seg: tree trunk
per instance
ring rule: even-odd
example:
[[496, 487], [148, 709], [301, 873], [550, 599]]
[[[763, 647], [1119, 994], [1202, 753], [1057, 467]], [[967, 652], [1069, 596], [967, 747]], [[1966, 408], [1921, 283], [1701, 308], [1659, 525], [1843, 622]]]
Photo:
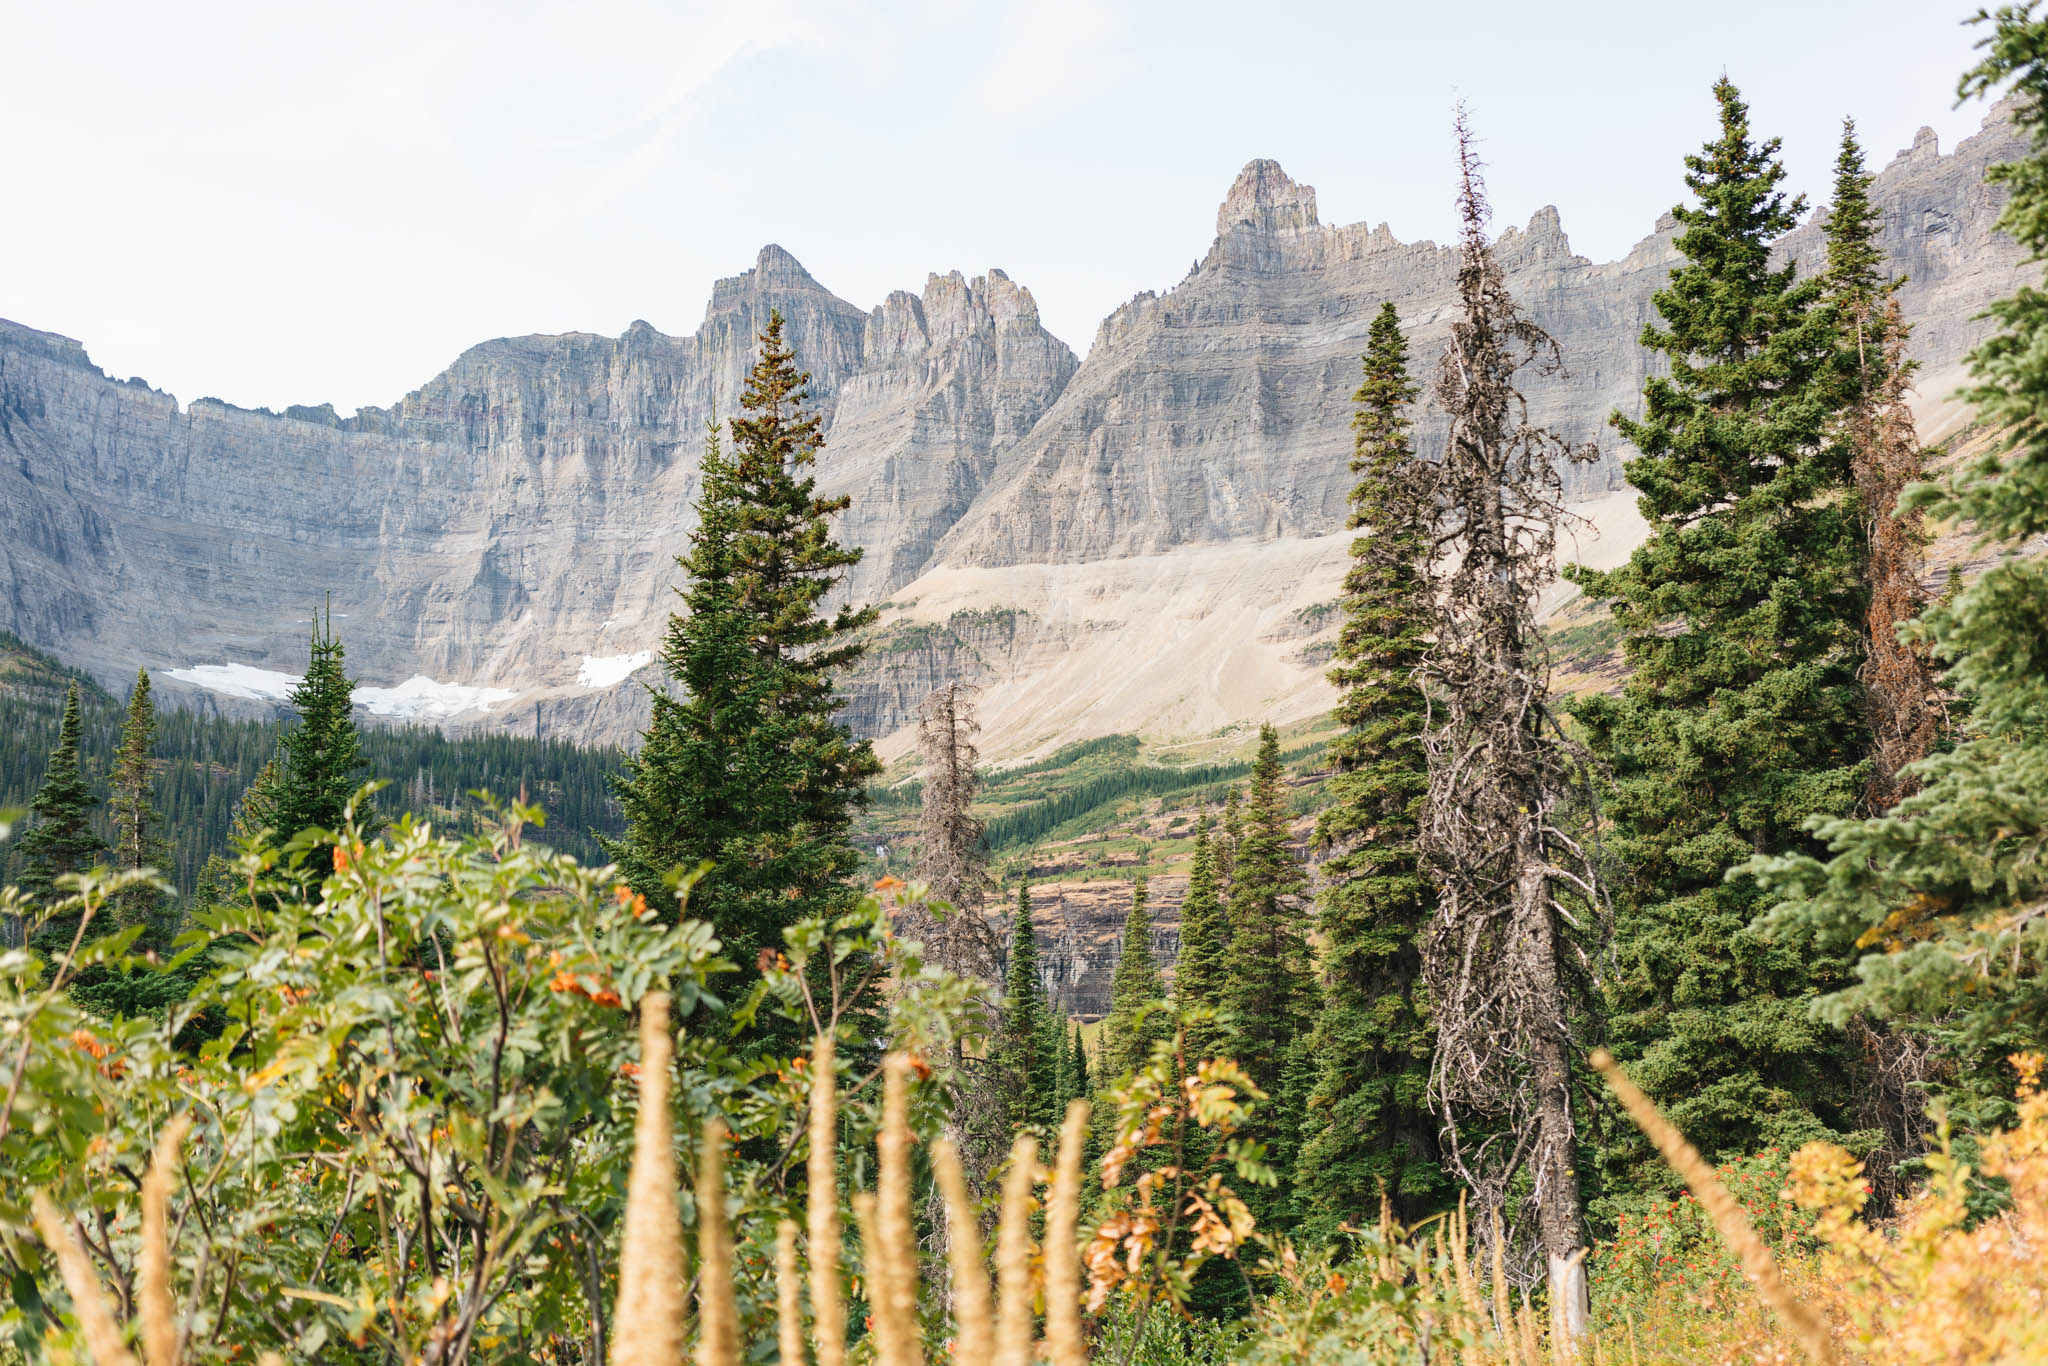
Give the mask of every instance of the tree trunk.
[[1538, 1138], [1530, 1160], [1538, 1204], [1539, 1233], [1546, 1257], [1553, 1341], [1577, 1343], [1586, 1333], [1590, 1306], [1584, 1260], [1582, 1199], [1573, 1162], [1568, 1041], [1547, 870], [1530, 830], [1518, 839], [1520, 860], [1516, 896], [1528, 960], [1528, 984], [1547, 1005], [1531, 1044]]

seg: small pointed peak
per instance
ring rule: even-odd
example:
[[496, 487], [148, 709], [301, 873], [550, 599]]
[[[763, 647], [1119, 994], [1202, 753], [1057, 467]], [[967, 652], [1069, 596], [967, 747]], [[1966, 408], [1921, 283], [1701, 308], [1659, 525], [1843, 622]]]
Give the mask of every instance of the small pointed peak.
[[1247, 228], [1264, 233], [1306, 229], [1318, 225], [1314, 187], [1295, 182], [1275, 160], [1258, 159], [1248, 163], [1240, 173], [1218, 211], [1217, 234], [1221, 238], [1235, 229]]
[[1901, 156], [1917, 159], [1924, 157], [1932, 159], [1939, 156], [1939, 139], [1935, 129], [1930, 126], [1921, 126], [1916, 133], [1911, 148], [1901, 153]]
[[758, 255], [755, 269], [763, 278], [795, 276], [807, 281], [811, 278], [806, 270], [794, 256], [778, 244], [770, 243], [762, 247]]

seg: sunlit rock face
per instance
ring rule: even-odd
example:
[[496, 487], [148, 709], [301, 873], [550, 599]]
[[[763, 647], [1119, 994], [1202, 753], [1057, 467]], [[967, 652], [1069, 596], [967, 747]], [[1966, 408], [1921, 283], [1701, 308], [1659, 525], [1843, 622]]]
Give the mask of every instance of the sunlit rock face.
[[[1222, 200], [1211, 249], [1173, 290], [1139, 296], [1104, 320], [1084, 361], [1042, 328], [1031, 292], [999, 270], [936, 275], [866, 311], [832, 294], [780, 247], [765, 247], [751, 270], [716, 283], [702, 325], [685, 337], [637, 323], [621, 336], [533, 336], [482, 343], [399, 403], [341, 419], [326, 405], [258, 413], [104, 376], [71, 339], [0, 321], [0, 624], [117, 684], [148, 665], [173, 701], [248, 711], [277, 705], [250, 677], [300, 672], [313, 611], [330, 605], [353, 672], [389, 717], [627, 742], [636, 733], [691, 526], [706, 422], [734, 415], [759, 330], [780, 311], [827, 425], [819, 488], [854, 498], [840, 534], [866, 551], [841, 595], [890, 604], [873, 664], [847, 684], [854, 723], [877, 737], [900, 729], [922, 692], [955, 676], [980, 679], [997, 695], [990, 745], [1117, 729], [1192, 729], [1322, 704], [1319, 658], [1287, 634], [1304, 605], [1332, 596], [1341, 567], [1352, 403], [1367, 326], [1384, 299], [1401, 309], [1421, 375], [1442, 345], [1453, 304], [1455, 252], [1397, 239], [1386, 225], [1323, 225], [1312, 188], [1261, 160], [1247, 166]], [[1666, 223], [1617, 263], [1573, 255], [1556, 211], [1500, 235], [1499, 252], [1516, 297], [1559, 341], [1565, 370], [1528, 382], [1534, 417], [1600, 453], [1563, 471], [1570, 495], [1588, 507], [1613, 504], [1624, 457], [1606, 415], [1634, 405], [1649, 362], [1637, 339], [1675, 257]], [[1986, 326], [1976, 315], [2030, 274], [1992, 225], [2001, 202], [1982, 172], [2020, 147], [1997, 116], [1947, 156], [1928, 133], [1881, 171], [1874, 191], [1929, 384], [1948, 377]], [[1783, 248], [1807, 267], [1821, 259], [1819, 228], [1809, 224]], [[1136, 682], [1165, 667], [1214, 687], [1145, 690]], [[1417, 438], [1428, 451], [1441, 427], [1425, 406]]]

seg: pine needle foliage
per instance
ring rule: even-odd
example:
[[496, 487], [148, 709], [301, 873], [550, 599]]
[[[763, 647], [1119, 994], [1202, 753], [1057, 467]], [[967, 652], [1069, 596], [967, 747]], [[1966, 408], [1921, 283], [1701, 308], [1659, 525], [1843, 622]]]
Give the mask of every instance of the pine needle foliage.
[[1102, 1067], [1106, 1078], [1120, 1079], [1151, 1057], [1154, 1045], [1171, 1034], [1164, 1008], [1164, 989], [1161, 975], [1152, 955], [1148, 881], [1141, 872], [1134, 881], [1132, 900], [1123, 929], [1121, 949], [1112, 976], [1110, 1009], [1102, 1030]]
[[1180, 940], [1173, 991], [1173, 1007], [1184, 1031], [1187, 1054], [1197, 1061], [1221, 1055], [1224, 1040], [1219, 1017], [1225, 1008], [1224, 995], [1230, 939], [1228, 918], [1218, 890], [1217, 849], [1206, 816], [1198, 826], [1188, 884], [1182, 903]]
[[[297, 724], [280, 738], [280, 778], [273, 815], [280, 838], [288, 839], [309, 828], [338, 833], [346, 823], [349, 804], [364, 782], [366, 766], [353, 713], [353, 681], [346, 676], [343, 643], [333, 634], [331, 605], [323, 617], [317, 613], [310, 642], [308, 670], [288, 698], [297, 715]], [[333, 872], [333, 847], [323, 844], [309, 850], [299, 876], [315, 887]], [[378, 826], [370, 810], [358, 810], [355, 822], [365, 833], [375, 834]]]
[[1335, 717], [1346, 728], [1330, 747], [1329, 804], [1318, 818], [1314, 841], [1326, 853], [1319, 913], [1321, 998], [1311, 1053], [1318, 1065], [1296, 1177], [1316, 1229], [1328, 1234], [1341, 1222], [1370, 1223], [1384, 1191], [1399, 1218], [1410, 1222], [1442, 1205], [1450, 1190], [1436, 1155], [1436, 1122], [1427, 1109], [1431, 1031], [1421, 997], [1419, 945], [1435, 906], [1418, 845], [1429, 774], [1422, 739], [1428, 708], [1418, 678], [1432, 626], [1430, 604], [1414, 590], [1431, 550], [1421, 500], [1401, 493], [1418, 476], [1408, 414], [1419, 391], [1409, 378], [1407, 344], [1395, 306], [1387, 302], [1371, 324], [1354, 425], [1351, 567], [1345, 579], [1341, 626], [1331, 681], [1341, 691]]
[[80, 750], [82, 734], [79, 687], [74, 681], [67, 694], [58, 740], [30, 809], [31, 822], [16, 849], [21, 889], [32, 902], [47, 904], [58, 895], [55, 882], [63, 874], [86, 871], [108, 847], [91, 826], [91, 817], [97, 802], [83, 768]]
[[[2027, 285], [1990, 310], [2000, 330], [1973, 352], [1971, 397], [1983, 425], [2003, 436], [1993, 451], [1906, 496], [1907, 510], [1975, 525], [1980, 548], [1996, 554], [1991, 566], [1924, 615], [1931, 647], [1969, 710], [1956, 743], [1905, 770], [1919, 789], [1877, 819], [1817, 819], [1811, 829], [1824, 848], [1753, 864], [1777, 899], [1771, 923], [1789, 934], [1806, 930], [1859, 955], [1855, 974], [1818, 1002], [1823, 1019], [1845, 1023], [1859, 1013], [1949, 1020], [1964, 1063], [1957, 1088], [1995, 1117], [2011, 1087], [2002, 1060], [2013, 1045], [2034, 1045], [2048, 1033], [2048, 749], [2048, 560], [2026, 546], [2048, 528], [2048, 292]], [[2005, 6], [1985, 16], [1984, 60], [1963, 79], [1964, 95], [1983, 95], [2009, 83], [2029, 152], [1991, 173], [2012, 194], [1998, 225], [2038, 262], [2048, 261], [2048, 23], [2030, 6]]]
[[820, 418], [808, 403], [809, 376], [797, 368], [778, 313], [767, 324], [724, 452], [714, 427], [704, 448], [698, 526], [683, 558], [685, 611], [671, 616], [661, 658], [674, 692], [656, 692], [645, 742], [614, 787], [627, 818], [627, 832], [604, 846], [634, 889], [671, 916], [679, 913], [673, 879], [709, 861], [711, 868], [690, 892], [690, 914], [713, 924], [728, 955], [741, 966], [740, 985], [753, 981], [760, 951], [780, 949], [783, 929], [812, 916], [842, 913], [856, 898], [848, 879], [860, 860], [850, 841], [851, 820], [880, 764], [840, 719], [834, 681], [864, 650], [857, 633], [875, 619], [873, 609], [823, 606], [860, 554], [835, 540], [830, 521], [849, 501], [818, 496], [811, 472], [823, 443]]
[[1008, 944], [1005, 968], [1005, 993], [996, 1044], [996, 1060], [1003, 1073], [1009, 1097], [1010, 1117], [1013, 1127], [1048, 1127], [1056, 1120], [1059, 1086], [1057, 1053], [1064, 1041], [1064, 1021], [1055, 1018], [1040, 975], [1040, 962], [1028, 884], [1020, 884]]
[[[1289, 1068], [1313, 1015], [1314, 998], [1304, 923], [1305, 872], [1291, 846], [1290, 815], [1276, 729], [1268, 723], [1261, 728], [1260, 743], [1243, 812], [1244, 828], [1236, 853], [1228, 913], [1231, 931], [1224, 972], [1226, 1047], [1260, 1091], [1273, 1098], [1253, 1127], [1254, 1135], [1267, 1144], [1269, 1158], [1279, 1170], [1290, 1170], [1300, 1144], [1302, 1090], [1286, 1084], [1301, 1077]], [[1270, 1224], [1284, 1197], [1268, 1187], [1247, 1197], [1257, 1215]]]
[[[156, 731], [156, 714], [147, 670], [139, 670], [126, 715], [110, 784], [115, 836], [113, 851], [116, 867], [123, 870], [166, 869], [170, 850], [162, 835], [162, 818], [155, 804], [156, 766], [151, 753]], [[152, 928], [163, 897], [157, 888], [145, 883], [123, 889], [113, 908], [120, 925]]]
[[[1616, 888], [1617, 968], [1609, 975], [1610, 1046], [1650, 1092], [1674, 1096], [1673, 1118], [1713, 1160], [1829, 1135], [1842, 1122], [1846, 1067], [1839, 1041], [1810, 1015], [1816, 993], [1840, 982], [1841, 960], [1752, 925], [1764, 904], [1754, 883], [1726, 879], [1726, 870], [1754, 853], [1811, 850], [1806, 821], [1853, 810], [1869, 773], [1862, 704], [1863, 534], [1844, 443], [1832, 438], [1839, 401], [1839, 322], [1823, 281], [1771, 263], [1771, 248], [1803, 214], [1804, 201], [1785, 195], [1778, 140], [1756, 140], [1741, 93], [1725, 77], [1714, 85], [1718, 133], [1685, 164], [1692, 203], [1677, 206], [1679, 265], [1654, 300], [1661, 321], [1646, 326], [1642, 343], [1670, 365], [1645, 385], [1640, 419], [1617, 413], [1612, 422], [1640, 453], [1625, 469], [1651, 533], [1622, 568], [1570, 573], [1590, 597], [1609, 600], [1631, 674], [1620, 697], [1591, 697], [1575, 708], [1591, 748], [1612, 770], [1609, 849], [1626, 871]], [[1640, 1137], [1617, 1132], [1601, 1163], [1614, 1187], [1661, 1180]]]

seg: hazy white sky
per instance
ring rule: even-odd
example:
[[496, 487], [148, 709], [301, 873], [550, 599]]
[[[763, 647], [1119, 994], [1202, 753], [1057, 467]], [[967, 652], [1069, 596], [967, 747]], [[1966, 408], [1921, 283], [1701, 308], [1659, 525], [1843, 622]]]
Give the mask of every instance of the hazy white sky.
[[1576, 250], [1602, 261], [1623, 254], [1680, 195], [1680, 158], [1711, 133], [1710, 84], [1724, 69], [1745, 89], [1760, 133], [1781, 135], [1796, 184], [1824, 192], [1841, 115], [1855, 114], [1876, 166], [1931, 123], [1946, 149], [1980, 122], [1983, 106], [1953, 107], [1976, 32], [1960, 25], [1975, 0], [1718, 0], [1713, 4], [1384, 0], [1049, 0], [1005, 5], [915, 0], [745, 0], [701, 5], [660, 0], [351, 0], [350, 4], [0, 0], [0, 316], [83, 339], [100, 365], [192, 399], [209, 393], [249, 406], [391, 404], [479, 339], [526, 332], [620, 332], [637, 317], [675, 334], [696, 328], [713, 280], [748, 267], [763, 242], [781, 242], [827, 287], [865, 307], [937, 270], [1002, 268], [1032, 290], [1051, 329], [1084, 354], [1102, 315], [1137, 291], [1169, 287], [1209, 245], [1217, 203], [1245, 160], [1268, 155], [1317, 188], [1324, 222], [1385, 221], [1404, 239], [1450, 235], [1449, 107], [1464, 94], [1483, 136], [1500, 227], [1555, 202]]

